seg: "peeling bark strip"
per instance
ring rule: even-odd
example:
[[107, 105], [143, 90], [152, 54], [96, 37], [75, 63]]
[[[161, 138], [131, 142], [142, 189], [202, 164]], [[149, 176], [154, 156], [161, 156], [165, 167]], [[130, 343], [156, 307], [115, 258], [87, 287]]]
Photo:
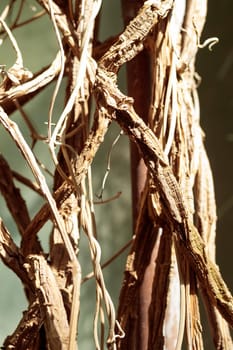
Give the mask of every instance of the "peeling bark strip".
[[61, 295], [54, 275], [51, 269], [43, 256], [36, 255], [32, 255], [28, 257], [28, 265], [29, 273], [33, 281], [35, 289], [35, 293], [40, 306], [41, 317], [44, 321], [45, 326], [46, 330], [46, 335], [50, 350], [65, 350], [68, 348], [69, 338], [69, 326], [66, 313]]
[[[105, 108], [109, 107], [116, 110], [115, 116], [116, 120], [124, 131], [133, 141], [137, 143], [142, 153], [143, 158], [154, 181], [156, 187], [163, 200], [163, 204], [167, 209], [167, 214], [177, 231], [177, 236], [182, 248], [185, 252], [185, 255], [195, 271], [204, 290], [225, 319], [233, 328], [233, 299], [227, 287], [224, 282], [216, 264], [213, 263], [206, 254], [205, 249], [205, 245], [192, 222], [190, 215], [186, 208], [186, 204], [184, 200], [179, 186], [174, 176], [158, 140], [153, 132], [144, 123], [134, 110], [130, 99], [122, 94], [110, 80], [104, 72], [99, 70], [97, 74], [97, 87], [99, 103], [103, 103]], [[102, 92], [102, 102], [100, 99], [100, 92]]]
[[[88, 168], [91, 164], [97, 152], [99, 147], [103, 141], [105, 135], [108, 129], [108, 127], [111, 121], [107, 118], [106, 111], [103, 109], [96, 113], [94, 123], [91, 131], [87, 139], [81, 152], [77, 157], [72, 160], [74, 168], [76, 169], [75, 176], [75, 181], [77, 186], [81, 184], [81, 181], [85, 178]], [[45, 204], [38, 212], [32, 220], [26, 229], [24, 233], [22, 245], [25, 243], [25, 248], [30, 252], [35, 243], [36, 235], [43, 226], [47, 220], [51, 219], [51, 215], [48, 204]], [[58, 208], [60, 208], [62, 204], [70, 195], [74, 190], [74, 186], [73, 186], [65, 181], [55, 192], [54, 195]]]
[[7, 113], [10, 113], [16, 109], [14, 102], [15, 99], [19, 99], [19, 101], [23, 100], [27, 100], [27, 95], [33, 95], [33, 93], [38, 94], [38, 91], [41, 91], [41, 89], [50, 83], [58, 74], [61, 68], [61, 57], [59, 53], [49, 67], [44, 69], [35, 76], [29, 81], [24, 82], [17, 86], [12, 86], [9, 90], [3, 91], [0, 87], [0, 99], [1, 107], [6, 110]]
[[19, 190], [15, 185], [13, 179], [13, 175], [11, 170], [8, 164], [2, 155], [0, 153], [0, 191], [4, 198], [7, 204], [9, 210], [12, 214], [17, 225], [20, 233], [22, 236], [25, 229], [30, 222], [29, 214], [24, 199], [23, 199]]
[[96, 84], [96, 89], [98, 92], [98, 98], [100, 93], [104, 94], [102, 96], [103, 101], [98, 100], [100, 104], [103, 103], [105, 108], [109, 107], [114, 109], [119, 113], [116, 113], [116, 120], [122, 128], [130, 137], [133, 141], [137, 143], [147, 166], [150, 171], [156, 172], [156, 179], [155, 186], [159, 185], [160, 193], [164, 198], [168, 210], [172, 212], [173, 219], [180, 223], [183, 218], [188, 216], [187, 211], [180, 192], [177, 188], [177, 183], [169, 164], [167, 156], [164, 154], [159, 141], [152, 131], [136, 113], [133, 107], [133, 101], [129, 98], [121, 93], [108, 77], [108, 76], [104, 71], [99, 69], [97, 73]]
[[[27, 273], [23, 265], [25, 262], [25, 258], [21, 253], [19, 249], [15, 244], [10, 234], [4, 224], [1, 218], [0, 219], [0, 256], [5, 265], [15, 272], [15, 273], [20, 279], [24, 285], [30, 287], [31, 284]], [[31, 288], [31, 291], [33, 291], [33, 288]]]
[[142, 51], [144, 47], [143, 43], [151, 29], [157, 24], [160, 19], [167, 16], [172, 7], [173, 0], [161, 2], [155, 5], [156, 1], [151, 1], [149, 0], [144, 3], [136, 17], [132, 20], [126, 28], [124, 32], [120, 35], [116, 43], [112, 45], [105, 55], [103, 56], [99, 62], [100, 67], [104, 67], [107, 71], [116, 74], [121, 66], [125, 63], [132, 60], [138, 53]]
[[[124, 31], [115, 38], [100, 44], [95, 36], [98, 24], [96, 19], [102, 0], [37, 0], [50, 18], [58, 40], [58, 53], [51, 64], [34, 75], [23, 67], [23, 57], [13, 34], [23, 11], [23, 0], [15, 22], [8, 28], [9, 9], [14, 13], [15, 0], [5, 7], [0, 16], [0, 25], [9, 38], [17, 57], [14, 65], [6, 71], [0, 67], [0, 122], [21, 152], [37, 182], [37, 187], [20, 176], [16, 178], [45, 199], [45, 203], [32, 220], [27, 205], [14, 183], [14, 172], [0, 154], [0, 189], [21, 235], [21, 249], [17, 246], [0, 218], [0, 257], [4, 264], [16, 274], [23, 283], [29, 305], [18, 326], [11, 336], [7, 337], [4, 343], [6, 349], [27, 349], [76, 350], [76, 334], [80, 309], [81, 279], [81, 266], [78, 260], [80, 234], [84, 231], [87, 236], [96, 290], [96, 308], [94, 312], [93, 336], [96, 349], [103, 350], [106, 344], [109, 350], [181, 349], [185, 330], [188, 350], [203, 350], [203, 343], [197, 290], [199, 286], [210, 318], [216, 350], [229, 350], [233, 347], [228, 325], [233, 326], [233, 299], [215, 263], [215, 245], [216, 212], [211, 171], [204, 147], [199, 122], [199, 112], [195, 78], [195, 58], [198, 48], [204, 46], [199, 44], [206, 13], [206, 0], [139, 0]], [[105, 284], [101, 262], [101, 247], [96, 231], [96, 227], [90, 166], [112, 121], [116, 121], [139, 151], [147, 167], [148, 175], [139, 203], [132, 246], [127, 259], [117, 321], [114, 306]], [[40, 137], [33, 125], [33, 116], [27, 117], [21, 106], [56, 79], [57, 83], [48, 115], [48, 136]], [[8, 115], [17, 109], [24, 115], [33, 144], [42, 140], [48, 142], [48, 148], [57, 167], [54, 176], [54, 189], [50, 190], [36, 157], [17, 124]], [[141, 94], [143, 87], [140, 80], [137, 88], [141, 90], [134, 94], [136, 101], [120, 92], [116, 84], [118, 70], [126, 63], [133, 64], [142, 52], [147, 56], [147, 87]], [[67, 84], [65, 104], [54, 130], [52, 126], [53, 104], [65, 75]], [[54, 224], [51, 236], [49, 252], [45, 252], [39, 243], [37, 234], [50, 218]], [[92, 94], [96, 101], [96, 110], [93, 123], [90, 105]], [[93, 51], [98, 53], [98, 63], [94, 58]], [[173, 285], [179, 298], [174, 297]], [[149, 107], [144, 105], [145, 96]], [[136, 71], [135, 80], [140, 79]], [[54, 149], [60, 145], [59, 152]], [[204, 44], [212, 41], [208, 38]]]

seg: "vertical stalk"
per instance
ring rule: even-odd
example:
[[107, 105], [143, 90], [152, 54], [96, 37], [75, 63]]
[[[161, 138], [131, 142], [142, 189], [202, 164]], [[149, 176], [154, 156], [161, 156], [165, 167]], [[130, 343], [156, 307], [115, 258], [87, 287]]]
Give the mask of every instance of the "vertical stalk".
[[[150, 74], [150, 59], [149, 54], [145, 49], [131, 61], [127, 63], [127, 85], [128, 95], [134, 98], [134, 107], [139, 116], [147, 123], [148, 121], [148, 114], [150, 98], [150, 87], [151, 83]], [[146, 174], [146, 167], [135, 143], [130, 142], [130, 149], [131, 167], [132, 199], [133, 227], [135, 228], [139, 209], [140, 197], [145, 184]], [[134, 18], [143, 2], [141, 1], [122, 0], [122, 9], [124, 24], [126, 25]]]
[[[139, 116], [143, 119], [146, 124], [148, 123], [148, 116], [150, 100], [151, 81], [150, 72], [150, 58], [149, 53], [145, 48], [141, 53], [136, 56], [133, 60], [127, 63], [126, 73], [127, 77], [127, 85], [128, 95], [134, 98], [134, 107]], [[138, 318], [136, 322], [133, 321], [131, 325], [133, 329], [130, 337], [127, 341], [128, 346], [133, 350], [145, 349], [148, 339], [148, 331], [149, 327], [148, 322], [148, 310], [151, 300], [151, 291], [154, 273], [147, 273], [144, 276], [139, 288], [138, 299], [135, 307], [137, 310]], [[139, 213], [140, 205], [142, 198], [142, 193], [145, 185], [147, 173], [146, 167], [138, 149], [136, 144], [130, 141], [131, 180], [133, 229], [135, 231]], [[123, 18], [125, 26], [135, 17], [143, 1], [138, 1], [122, 0], [122, 6]], [[150, 270], [150, 266], [146, 269]]]

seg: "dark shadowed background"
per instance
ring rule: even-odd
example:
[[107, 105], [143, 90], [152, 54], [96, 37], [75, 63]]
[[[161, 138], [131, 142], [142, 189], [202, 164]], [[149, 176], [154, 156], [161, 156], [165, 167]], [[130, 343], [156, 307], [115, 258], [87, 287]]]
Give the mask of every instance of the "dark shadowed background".
[[197, 63], [197, 71], [202, 76], [202, 81], [199, 90], [201, 113], [201, 123], [206, 136], [206, 145], [214, 176], [218, 215], [217, 236], [217, 260], [221, 268], [223, 275], [231, 290], [233, 289], [232, 261], [233, 229], [233, 44], [232, 37], [233, 33], [232, 18], [233, 3], [229, 0], [219, 1], [209, 1], [208, 8], [208, 14], [206, 23], [202, 38], [204, 40], [209, 37], [219, 37], [219, 43], [213, 47], [213, 51], [208, 51], [208, 49], [200, 50]]

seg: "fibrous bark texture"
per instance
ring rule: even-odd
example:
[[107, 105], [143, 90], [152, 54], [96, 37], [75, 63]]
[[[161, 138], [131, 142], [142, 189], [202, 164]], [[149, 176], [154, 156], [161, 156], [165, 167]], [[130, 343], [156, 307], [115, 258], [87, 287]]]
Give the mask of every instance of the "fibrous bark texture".
[[[101, 43], [98, 39], [98, 27], [102, 0], [38, 0], [41, 11], [28, 20], [20, 21], [25, 5], [24, 0], [14, 13], [15, 1], [10, 1], [0, 15], [1, 36], [8, 37], [16, 53], [16, 61], [12, 67], [1, 66], [0, 103], [0, 123], [15, 143], [34, 176], [35, 183], [10, 167], [7, 157], [0, 156], [0, 190], [21, 237], [21, 244], [17, 247], [2, 218], [0, 222], [0, 255], [3, 263], [13, 271], [23, 283], [29, 305], [15, 331], [4, 342], [5, 349], [50, 349], [75, 350], [78, 345], [79, 314], [82, 307], [80, 300], [82, 284], [89, 278], [94, 277], [96, 290], [96, 306], [94, 314], [93, 337], [96, 349], [131, 350], [162, 349], [179, 350], [185, 341], [187, 349], [200, 350], [204, 348], [199, 303], [201, 297], [206, 309], [216, 349], [228, 350], [233, 348], [229, 330], [233, 325], [233, 299], [215, 263], [216, 208], [212, 175], [204, 145], [197, 91], [199, 78], [195, 70], [195, 59], [199, 48], [214, 45], [216, 37], [200, 43], [207, 7], [206, 0], [172, 0], [122, 1], [124, 29], [120, 34]], [[97, 233], [91, 166], [97, 152], [112, 122], [117, 124], [131, 142], [133, 234], [126, 263], [117, 313], [105, 283], [101, 261], [101, 246]], [[41, 16], [47, 16], [56, 35], [58, 53], [49, 66], [32, 73], [24, 67], [23, 55], [14, 36], [16, 26], [28, 25]], [[33, 125], [33, 117], [24, 111], [24, 105], [48, 86], [52, 82], [56, 82], [47, 117], [47, 135], [39, 135]], [[33, 149], [37, 142], [44, 142], [50, 153], [50, 158], [54, 165], [53, 186], [50, 187]], [[44, 199], [44, 204], [32, 218], [27, 203], [14, 183], [17, 179]], [[82, 279], [82, 266], [79, 259], [80, 249], [80, 237], [85, 233], [87, 238], [93, 270], [90, 275]], [[52, 223], [49, 252], [45, 252], [38, 238], [38, 233], [50, 219]], [[22, 115], [33, 139], [30, 147], [22, 130], [10, 116], [17, 109]], [[66, 84], [63, 110], [53, 124], [54, 106], [63, 80]], [[127, 63], [128, 95], [122, 93], [117, 85], [118, 71]], [[103, 182], [102, 191], [110, 169], [109, 165]], [[15, 20], [10, 19], [13, 12]]]

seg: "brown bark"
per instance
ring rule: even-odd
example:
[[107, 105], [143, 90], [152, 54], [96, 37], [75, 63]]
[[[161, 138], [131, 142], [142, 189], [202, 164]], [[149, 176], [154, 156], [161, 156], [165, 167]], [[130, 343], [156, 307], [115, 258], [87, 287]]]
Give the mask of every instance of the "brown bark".
[[[134, 58], [134, 59], [127, 63], [127, 89], [128, 95], [134, 99], [134, 108], [147, 125], [148, 122], [148, 118], [150, 98], [150, 87], [151, 83], [150, 70], [150, 58], [148, 50], [145, 49]], [[137, 299], [135, 299], [134, 314], [137, 315], [127, 327], [135, 329], [135, 333], [127, 342], [127, 348], [136, 349], [145, 349], [147, 344], [149, 324], [148, 323], [148, 311], [151, 300], [151, 292], [153, 280], [153, 271], [154, 263], [152, 258], [141, 277], [143, 280], [140, 286]], [[137, 146], [134, 142], [130, 141], [131, 178], [132, 200], [133, 224], [133, 228], [135, 233], [140, 207], [141, 198], [146, 182], [147, 172], [145, 164]], [[129, 1], [122, 1], [122, 11], [125, 25], [127, 25], [136, 15], [142, 3]]]
[[[122, 2], [125, 25], [124, 32], [100, 45], [93, 37], [100, 2], [90, 0], [73, 2], [37, 0], [51, 18], [51, 24], [56, 30], [60, 52], [50, 66], [35, 76], [23, 66], [22, 54], [12, 33], [20, 16], [20, 12], [11, 28], [7, 27], [8, 6], [1, 15], [0, 22], [17, 54], [16, 63], [3, 74], [0, 86], [0, 123], [19, 149], [36, 180], [36, 184], [16, 173], [1, 155], [0, 160], [0, 190], [21, 236], [21, 248], [17, 247], [1, 218], [0, 221], [0, 257], [4, 264], [15, 273], [22, 282], [28, 299], [28, 307], [15, 331], [5, 340], [4, 347], [16, 349], [53, 349], [74, 350], [77, 346], [77, 332], [79, 315], [82, 267], [78, 259], [80, 234], [86, 233], [96, 290], [96, 308], [94, 314], [93, 335], [96, 349], [103, 349], [105, 340], [108, 350], [125, 349], [180, 349], [186, 333], [187, 349], [203, 350], [203, 344], [199, 306], [201, 295], [209, 317], [216, 349], [228, 350], [233, 347], [228, 325], [233, 326], [233, 299], [215, 263], [215, 247], [216, 213], [212, 176], [204, 145], [200, 126], [195, 66], [195, 59], [200, 43], [200, 37], [206, 14], [206, 2], [200, 1], [131, 1]], [[126, 264], [117, 318], [112, 300], [106, 287], [101, 262], [101, 242], [97, 236], [90, 166], [112, 121], [116, 122], [135, 146], [131, 146], [134, 234]], [[28, 117], [20, 105], [25, 103], [56, 78], [58, 91], [64, 76], [67, 83], [65, 106], [54, 127], [52, 123], [54, 94], [48, 116], [48, 135], [42, 139], [33, 127], [32, 116]], [[39, 140], [46, 140], [56, 167], [53, 191], [49, 186], [35, 156], [17, 122], [7, 116], [17, 108], [23, 114], [34, 145]], [[15, 177], [44, 198], [45, 203], [31, 220], [27, 203], [15, 185]], [[49, 252], [45, 253], [38, 240], [37, 234], [50, 218], [53, 224]], [[128, 97], [121, 92], [116, 85], [118, 71], [127, 62]], [[92, 124], [90, 104], [92, 96], [95, 100], [95, 112]]]
[[[150, 70], [150, 57], [148, 52], [145, 48], [142, 52], [137, 55], [134, 59], [127, 63], [127, 89], [128, 95], [134, 99], [134, 107], [136, 111], [147, 125], [148, 119], [150, 96], [150, 87], [151, 83]], [[133, 142], [130, 143], [131, 165], [132, 207], [133, 213], [133, 227], [135, 228], [139, 211], [141, 195], [145, 185], [146, 177], [146, 167], [137, 147]], [[122, 1], [122, 12], [125, 26], [136, 16], [136, 15], [143, 2], [133, 2], [128, 0], [126, 1]]]

